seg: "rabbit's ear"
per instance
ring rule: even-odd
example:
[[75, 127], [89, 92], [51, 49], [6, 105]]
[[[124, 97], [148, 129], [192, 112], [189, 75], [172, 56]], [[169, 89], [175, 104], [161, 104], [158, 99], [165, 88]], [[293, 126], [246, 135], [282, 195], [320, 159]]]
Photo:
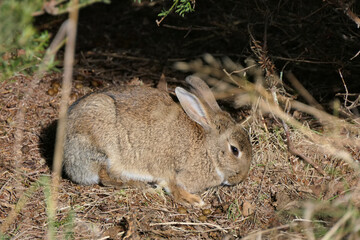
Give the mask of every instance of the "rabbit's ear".
[[221, 110], [214, 96], [209, 87], [203, 80], [198, 77], [192, 75], [185, 78], [186, 82], [192, 86], [191, 92], [192, 92], [201, 99], [203, 99], [209, 106], [212, 110], [216, 112], [221, 111]]
[[188, 116], [194, 121], [201, 125], [204, 129], [208, 130], [211, 128], [211, 124], [209, 111], [208, 107], [207, 107], [193, 94], [180, 87], [176, 87], [175, 92], [178, 99], [182, 107]]

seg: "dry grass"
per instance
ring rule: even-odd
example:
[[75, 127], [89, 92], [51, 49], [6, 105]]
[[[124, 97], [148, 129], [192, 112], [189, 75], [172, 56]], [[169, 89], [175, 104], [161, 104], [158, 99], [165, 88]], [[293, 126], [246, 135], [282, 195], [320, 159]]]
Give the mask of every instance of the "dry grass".
[[[203, 209], [179, 205], [161, 191], [151, 188], [147, 190], [131, 189], [118, 190], [99, 186], [78, 186], [65, 179], [61, 181], [59, 192], [59, 204], [54, 225], [59, 237], [69, 235], [75, 238], [116, 239], [127, 235], [134, 238], [165, 239], [193, 238], [216, 239], [228, 236], [239, 238], [247, 236], [246, 239], [291, 238], [306, 239], [310, 236], [321, 236], [321, 231], [330, 233], [332, 227], [340, 228], [350, 235], [349, 224], [356, 229], [359, 201], [358, 176], [350, 164], [326, 151], [322, 142], [315, 142], [307, 136], [308, 132], [321, 131], [320, 137], [326, 138], [328, 134], [315, 118], [296, 117], [305, 130], [301, 131], [295, 128], [290, 128], [291, 140], [295, 148], [313, 160], [325, 171], [326, 175], [322, 176], [312, 167], [288, 152], [284, 130], [280, 120], [269, 113], [264, 114], [255, 106], [244, 114], [239, 111], [233, 111], [239, 119], [251, 116], [245, 122], [245, 126], [250, 132], [254, 149], [254, 159], [248, 179], [243, 183], [234, 187], [222, 187], [211, 189], [202, 194], [207, 206]], [[28, 190], [31, 184], [36, 184], [41, 175], [50, 176], [49, 168], [44, 159], [43, 147], [38, 145], [43, 129], [57, 118], [59, 95], [51, 96], [46, 94], [54, 79], [59, 79], [59, 74], [44, 76], [27, 106], [26, 119], [24, 129], [23, 157], [19, 168], [15, 172], [11, 161], [13, 154], [11, 146], [14, 137], [15, 125], [11, 124], [21, 97], [21, 91], [27, 83], [27, 78], [17, 78], [17, 81], [3, 84], [1, 101], [2, 109], [2, 135], [1, 139], [2, 153], [0, 207], [3, 221]], [[45, 193], [46, 185], [41, 185], [33, 190], [11, 225], [3, 232], [8, 237], [25, 239], [44, 238], [48, 228], [48, 220]], [[359, 160], [358, 135], [352, 138], [348, 135], [343, 134], [344, 145], [354, 160]], [[79, 89], [73, 88], [74, 92], [80, 95], [95, 89], [90, 85]], [[51, 148], [50, 142], [45, 142], [45, 148]], [[332, 139], [334, 134], [329, 134]]]
[[[359, 206], [357, 201], [359, 188], [359, 170], [360, 131], [358, 119], [354, 116], [346, 120], [338, 118], [312, 106], [303, 104], [283, 95], [282, 90], [281, 79], [263, 65], [267, 74], [251, 60], [246, 61], [250, 64], [245, 68], [238, 64], [236, 70], [230, 73], [227, 69], [229, 65], [233, 68], [237, 65], [229, 59], [218, 60], [209, 55], [205, 55], [203, 61], [195, 60], [189, 63], [177, 63], [175, 67], [180, 70], [194, 72], [214, 85], [214, 90], [218, 91], [218, 95], [225, 98], [235, 94], [233, 106], [242, 106], [251, 104], [253, 115], [246, 121], [257, 140], [252, 142], [261, 148], [255, 153], [255, 160], [262, 159], [256, 164], [265, 165], [261, 185], [265, 179], [266, 174], [279, 177], [278, 182], [282, 188], [275, 189], [276, 184], [269, 186], [274, 193], [271, 199], [277, 199], [274, 206], [280, 213], [286, 211], [303, 208], [303, 220], [297, 220], [298, 214], [293, 215], [293, 223], [273, 228], [274, 233], [281, 229], [287, 229], [287, 234], [292, 232], [292, 228], [303, 222], [301, 229], [305, 230], [305, 238], [314, 239], [324, 234], [324, 239], [340, 239], [346, 236], [356, 239], [359, 237], [358, 226]], [[317, 214], [324, 215], [331, 219], [325, 226], [317, 227]], [[272, 229], [249, 235], [247, 239], [255, 238], [268, 233]], [[298, 115], [300, 110], [303, 115], [311, 117], [311, 121], [307, 121]], [[257, 79], [255, 85], [245, 80], [250, 77]], [[307, 202], [310, 200], [321, 200], [317, 203]], [[331, 225], [339, 219], [339, 221], [327, 232]], [[297, 237], [301, 237], [300, 231], [296, 231]], [[315, 232], [322, 228], [325, 233]], [[254, 76], [244, 76], [245, 71], [249, 74]], [[306, 90], [301, 86], [300, 92]], [[303, 94], [309, 96], [308, 91]], [[269, 59], [267, 64], [271, 65]], [[314, 102], [312, 96], [310, 101]]]

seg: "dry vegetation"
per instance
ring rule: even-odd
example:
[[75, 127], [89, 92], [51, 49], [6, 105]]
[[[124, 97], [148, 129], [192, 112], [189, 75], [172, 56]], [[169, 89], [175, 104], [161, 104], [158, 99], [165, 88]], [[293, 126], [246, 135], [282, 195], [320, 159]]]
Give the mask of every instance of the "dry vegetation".
[[[269, 6], [245, 1], [228, 1], [210, 6], [197, 0], [197, 13], [184, 20], [169, 16], [159, 29], [153, 20], [161, 7], [155, 2], [151, 8], [141, 5], [132, 6], [129, 2], [115, 3], [111, 6], [95, 6], [80, 13], [78, 44], [71, 97], [71, 102], [87, 93], [118, 84], [143, 84], [156, 85], [163, 73], [172, 92], [174, 86], [183, 84], [184, 75], [196, 73], [211, 85], [223, 108], [227, 109], [237, 120], [242, 121], [251, 136], [254, 156], [249, 176], [245, 182], [237, 186], [210, 189], [201, 195], [207, 205], [201, 209], [178, 204], [160, 189], [117, 189], [101, 186], [79, 186], [66, 179], [60, 180], [56, 215], [51, 222], [50, 180], [56, 122], [58, 118], [62, 87], [62, 73], [48, 73], [37, 81], [36, 77], [16, 76], [11, 81], [0, 83], [0, 216], [2, 239], [43, 239], [52, 228], [59, 238], [92, 239], [330, 239], [360, 239], [360, 208], [359, 163], [360, 159], [359, 78], [360, 74], [358, 56], [360, 36], [356, 27], [356, 15], [341, 11], [347, 6], [344, 2], [310, 2], [266, 1]], [[65, 17], [51, 18], [52, 23], [46, 17], [38, 19], [38, 27], [55, 31]], [[23, 125], [18, 113], [23, 105], [25, 110]], [[356, 14], [356, 4], [352, 8]]]

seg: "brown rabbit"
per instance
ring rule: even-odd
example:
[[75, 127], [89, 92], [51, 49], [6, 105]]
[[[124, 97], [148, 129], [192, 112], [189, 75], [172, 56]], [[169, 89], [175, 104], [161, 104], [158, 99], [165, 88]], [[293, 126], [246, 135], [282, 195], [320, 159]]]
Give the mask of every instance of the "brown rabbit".
[[64, 150], [64, 168], [67, 175], [75, 182], [81, 184], [95, 184], [100, 182], [99, 172], [103, 165], [111, 178], [123, 181], [155, 182], [169, 192], [173, 194], [176, 200], [202, 206], [203, 202], [199, 196], [192, 194], [200, 192], [210, 187], [217, 186], [222, 184], [231, 185], [239, 183], [247, 176], [252, 158], [252, 150], [248, 135], [241, 125], [236, 123], [228, 114], [220, 109], [210, 89], [200, 78], [193, 76], [188, 76], [185, 81], [191, 86], [191, 93], [178, 86], [174, 91], [181, 105], [175, 103], [166, 91], [142, 86], [130, 86], [88, 95], [80, 99], [70, 106]]

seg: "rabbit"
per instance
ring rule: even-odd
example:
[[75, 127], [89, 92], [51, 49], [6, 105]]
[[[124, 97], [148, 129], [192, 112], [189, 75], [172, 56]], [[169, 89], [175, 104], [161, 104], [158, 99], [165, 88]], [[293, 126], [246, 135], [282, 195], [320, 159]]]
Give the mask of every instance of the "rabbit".
[[207, 84], [197, 76], [187, 76], [186, 81], [191, 87], [190, 92], [180, 87], [176, 87], [175, 92], [179, 105], [165, 90], [142, 86], [127, 86], [90, 94], [74, 102], [69, 108], [65, 142], [63, 167], [66, 174], [73, 182], [85, 185], [101, 183], [103, 174], [99, 174], [103, 168], [110, 178], [119, 180], [119, 182], [153, 182], [164, 188], [169, 193], [179, 202], [200, 206], [204, 204], [198, 193], [215, 186], [237, 184], [246, 178], [250, 167], [252, 156], [252, 149], [248, 134], [240, 124], [235, 122], [228, 113], [221, 110]]

